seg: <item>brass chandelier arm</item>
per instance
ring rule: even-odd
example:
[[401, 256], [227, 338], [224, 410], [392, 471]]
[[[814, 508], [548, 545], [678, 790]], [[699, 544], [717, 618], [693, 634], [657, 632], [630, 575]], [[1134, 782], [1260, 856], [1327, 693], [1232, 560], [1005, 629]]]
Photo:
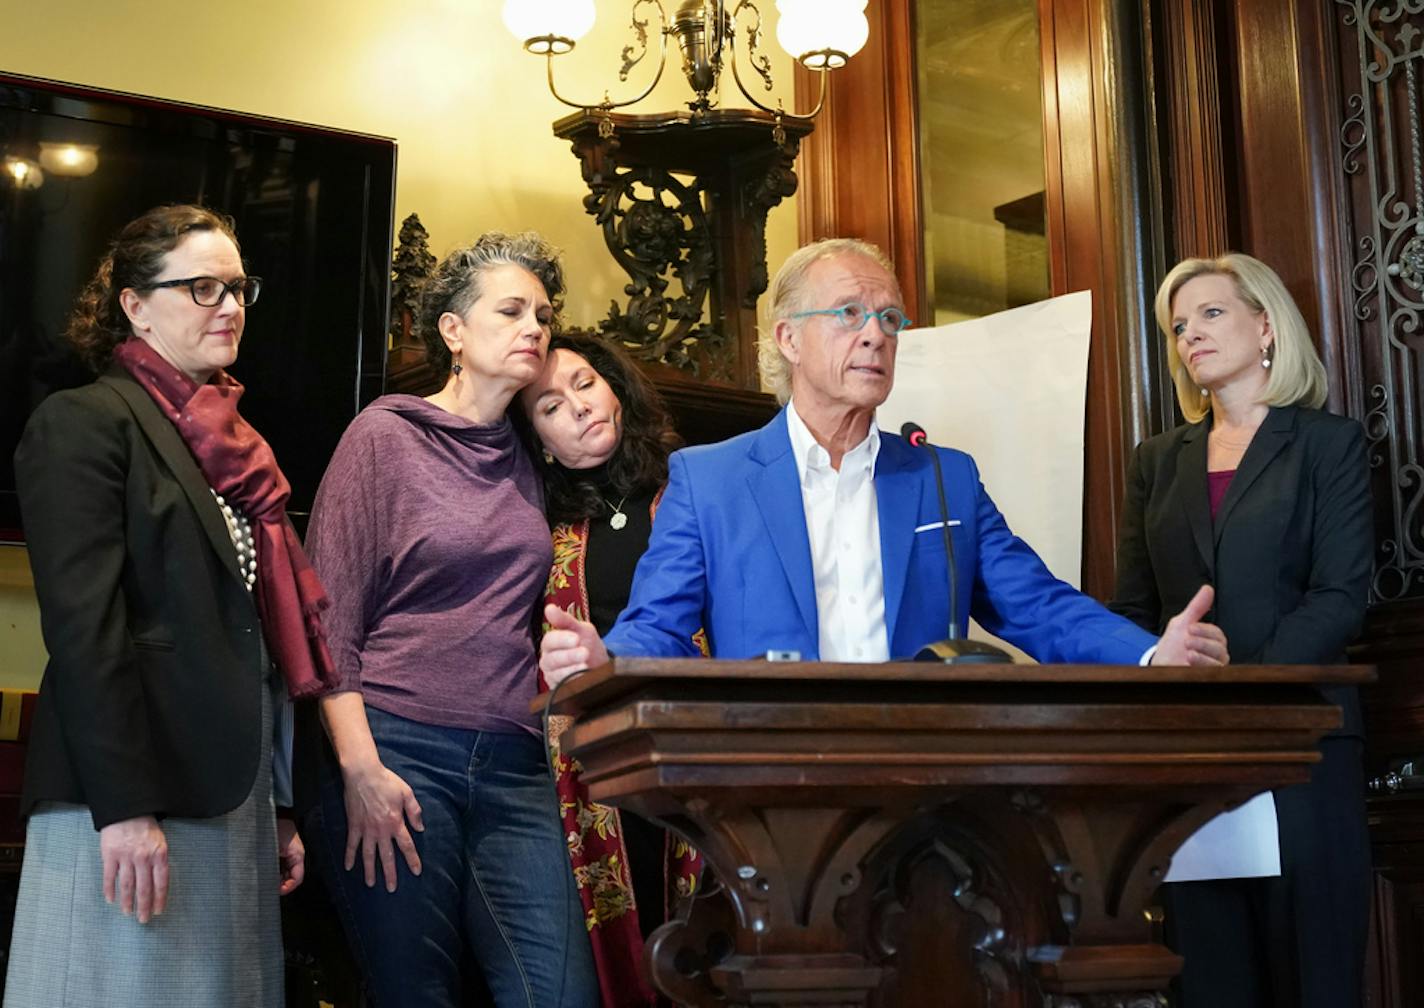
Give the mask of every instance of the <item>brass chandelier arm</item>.
[[[805, 113], [787, 112], [778, 99], [778, 108], [772, 108], [758, 100], [745, 85], [740, 74], [740, 65], [734, 27], [732, 35], [729, 39], [733, 77], [742, 95], [755, 107], [763, 111], [788, 119], [800, 121], [809, 121], [815, 118], [823, 108], [827, 93], [827, 72], [832, 66], [831, 56], [839, 57], [839, 62], [835, 66], [844, 65], [849, 57], [832, 49], [802, 54], [797, 61], [821, 74], [818, 98], [813, 110]], [[756, 17], [756, 25], [745, 27], [749, 58], [753, 58], [753, 68], [757, 70], [770, 90], [771, 83], [770, 69], [757, 68], [754, 56], [756, 43], [761, 31], [761, 11], [752, 0], [740, 0], [732, 11], [731, 20], [736, 27], [745, 7]], [[821, 57], [821, 66], [809, 65], [812, 57]]]
[[[830, 67], [807, 67], [820, 74], [820, 84], [818, 96], [815, 106], [808, 112], [804, 113], [789, 112], [781, 107], [772, 108], [758, 100], [746, 87], [741, 79], [734, 38], [732, 61], [733, 77], [741, 93], [752, 105], [761, 110], [787, 119], [801, 121], [811, 121], [819, 114], [823, 107], [827, 96], [827, 81], [830, 71]], [[825, 53], [833, 52], [826, 49]]]
[[644, 91], [635, 97], [625, 101], [613, 102], [606, 93], [602, 102], [586, 103], [570, 100], [559, 93], [554, 80], [553, 61], [556, 54], [552, 49], [546, 52], [548, 86], [551, 93], [558, 101], [573, 108], [588, 111], [598, 109], [606, 112], [638, 103], [648, 97], [658, 85], [665, 69], [667, 61], [667, 41], [666, 14], [659, 0], [639, 0], [640, 3], [650, 3], [657, 7], [659, 14], [659, 33], [661, 39], [658, 69], [652, 81]]

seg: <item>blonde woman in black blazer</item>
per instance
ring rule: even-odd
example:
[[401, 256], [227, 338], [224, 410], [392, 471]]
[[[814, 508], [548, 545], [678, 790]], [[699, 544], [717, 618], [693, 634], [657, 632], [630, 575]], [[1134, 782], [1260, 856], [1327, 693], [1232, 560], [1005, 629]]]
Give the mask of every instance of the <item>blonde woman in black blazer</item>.
[[[1236, 663], [1341, 663], [1364, 618], [1373, 544], [1364, 432], [1357, 422], [1321, 411], [1327, 379], [1298, 310], [1274, 271], [1248, 255], [1230, 254], [1214, 260], [1186, 260], [1170, 272], [1157, 293], [1156, 313], [1186, 424], [1138, 445], [1130, 467], [1118, 559], [1118, 583], [1112, 608], [1155, 633], [1204, 583], [1215, 586], [1214, 621], [1225, 631]], [[1326, 738], [1310, 783], [1275, 791], [1282, 873], [1276, 878], [1171, 883], [1163, 888], [1170, 944], [1187, 958], [1181, 978], [1182, 1004], [1190, 1008], [1359, 1005], [1368, 912], [1369, 849], [1364, 817], [1361, 724], [1358, 700], [1352, 687], [1324, 691], [1344, 712], [1343, 727]]]

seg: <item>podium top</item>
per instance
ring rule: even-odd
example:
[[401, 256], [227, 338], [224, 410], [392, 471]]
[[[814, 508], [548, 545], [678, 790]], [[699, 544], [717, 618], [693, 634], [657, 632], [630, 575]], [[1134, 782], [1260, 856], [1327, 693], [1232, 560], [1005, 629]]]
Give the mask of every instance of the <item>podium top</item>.
[[[929, 662], [841, 663], [813, 661], [784, 662], [693, 658], [616, 658], [603, 665], [577, 674], [560, 685], [552, 710], [559, 713], [576, 713], [651, 683], [768, 683], [807, 684], [819, 682], [841, 686], [883, 687], [898, 686], [1057, 686], [1070, 685], [1195, 687], [1336, 686], [1368, 683], [1377, 679], [1374, 665], [1235, 665], [1204, 667], [1066, 664], [944, 664]], [[541, 711], [547, 698], [540, 695], [530, 707]]]

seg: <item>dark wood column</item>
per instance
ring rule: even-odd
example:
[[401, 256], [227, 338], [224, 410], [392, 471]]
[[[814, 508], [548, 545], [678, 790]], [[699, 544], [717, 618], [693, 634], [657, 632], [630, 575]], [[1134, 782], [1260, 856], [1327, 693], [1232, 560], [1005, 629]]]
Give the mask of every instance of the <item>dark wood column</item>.
[[1144, 27], [1138, 5], [1114, 0], [1040, 0], [1048, 222], [1054, 294], [1085, 289], [1093, 291], [1093, 329], [1090, 349], [1086, 426], [1083, 583], [1086, 592], [1103, 599], [1113, 592], [1116, 537], [1127, 457], [1136, 442], [1164, 427], [1170, 412], [1158, 380], [1160, 349], [1151, 310], [1162, 243], [1152, 171], [1153, 155]]

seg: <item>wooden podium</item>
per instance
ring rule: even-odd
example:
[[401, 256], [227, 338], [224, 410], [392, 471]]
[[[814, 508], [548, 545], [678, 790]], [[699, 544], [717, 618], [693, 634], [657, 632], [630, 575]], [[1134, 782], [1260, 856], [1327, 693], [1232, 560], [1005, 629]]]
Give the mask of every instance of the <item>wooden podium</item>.
[[624, 807], [672, 828], [703, 851], [711, 871], [689, 913], [661, 927], [648, 943], [645, 964], [659, 990], [689, 1005], [915, 1006], [939, 1005], [1156, 1008], [1181, 961], [1160, 943], [1160, 914], [1150, 904], [1175, 848], [1209, 817], [1265, 789], [1306, 781], [1319, 738], [1340, 723], [1340, 714], [1311, 685], [1368, 682], [1371, 667], [1237, 666], [1213, 669], [1077, 666], [782, 663], [751, 661], [619, 659], [563, 683], [553, 711], [577, 716], [562, 737], [563, 752], [580, 762], [593, 799]]

